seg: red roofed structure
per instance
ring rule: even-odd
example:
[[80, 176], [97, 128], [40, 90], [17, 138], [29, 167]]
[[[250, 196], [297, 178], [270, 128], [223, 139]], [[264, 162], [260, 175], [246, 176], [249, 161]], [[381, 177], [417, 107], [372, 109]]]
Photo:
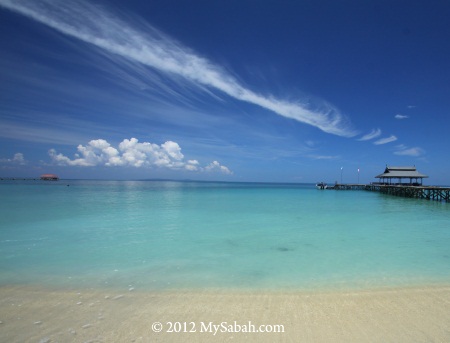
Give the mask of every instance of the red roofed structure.
[[40, 177], [41, 180], [51, 181], [55, 181], [59, 180], [59, 177], [57, 175], [53, 174], [42, 174]]

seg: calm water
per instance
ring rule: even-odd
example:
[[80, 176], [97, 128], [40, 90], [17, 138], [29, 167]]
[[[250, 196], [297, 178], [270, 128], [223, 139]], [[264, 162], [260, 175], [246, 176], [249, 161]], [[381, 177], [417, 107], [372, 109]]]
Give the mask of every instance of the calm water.
[[364, 191], [318, 191], [311, 185], [294, 185], [178, 182], [70, 181], [49, 182], [31, 181], [3, 181], [0, 185], [0, 284], [27, 284], [68, 288], [74, 287], [156, 289], [201, 288], [278, 289], [351, 288], [448, 283], [450, 279], [450, 204], [395, 197]]

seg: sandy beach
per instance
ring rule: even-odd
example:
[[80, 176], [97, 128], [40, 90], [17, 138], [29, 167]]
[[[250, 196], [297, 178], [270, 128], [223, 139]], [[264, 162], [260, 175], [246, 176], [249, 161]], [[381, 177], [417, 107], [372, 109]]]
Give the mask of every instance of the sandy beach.
[[319, 292], [266, 292], [214, 291], [143, 292], [129, 288], [120, 293], [103, 290], [62, 291], [22, 287], [0, 287], [0, 340], [4, 342], [181, 342], [189, 341], [204, 342], [275, 342], [450, 342], [450, 286], [355, 291]]

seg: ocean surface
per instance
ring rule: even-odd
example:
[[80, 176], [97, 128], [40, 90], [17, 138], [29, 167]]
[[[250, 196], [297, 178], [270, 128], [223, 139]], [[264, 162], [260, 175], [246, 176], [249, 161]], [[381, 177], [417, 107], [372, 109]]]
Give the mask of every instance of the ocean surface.
[[29, 285], [73, 289], [80, 287], [147, 290], [208, 289], [275, 290], [349, 289], [444, 284], [450, 283], [450, 204], [384, 195], [377, 192], [318, 190], [313, 185], [285, 184], [148, 181], [96, 181], [63, 180], [56, 182], [30, 181], [0, 181], [0, 285]]

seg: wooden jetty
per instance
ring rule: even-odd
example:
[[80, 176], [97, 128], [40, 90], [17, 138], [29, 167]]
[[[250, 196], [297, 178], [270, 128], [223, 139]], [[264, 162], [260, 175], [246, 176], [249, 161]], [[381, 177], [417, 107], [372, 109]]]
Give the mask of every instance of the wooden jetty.
[[368, 185], [364, 184], [336, 184], [333, 186], [328, 186], [327, 190], [328, 189], [343, 190], [365, 190]]
[[450, 187], [430, 186], [400, 185], [395, 185], [376, 183], [372, 183], [370, 184], [336, 184], [332, 187], [328, 187], [327, 189], [342, 190], [356, 190], [377, 191], [381, 193], [397, 196], [430, 200], [450, 202]]
[[405, 197], [441, 201], [450, 202], [450, 188], [445, 187], [433, 186], [416, 186], [394, 185], [379, 185], [373, 184], [368, 187], [367, 190], [378, 191], [386, 194]]
[[[406, 166], [394, 167], [385, 165], [386, 167], [383, 173], [374, 177], [379, 179], [379, 182], [376, 182], [368, 184], [339, 184], [337, 183], [333, 186], [328, 186], [327, 189], [342, 190], [356, 190], [377, 191], [381, 193], [397, 196], [438, 201], [450, 202], [450, 187], [430, 186], [423, 186], [423, 178], [428, 178], [428, 176], [417, 171], [416, 166]], [[401, 182], [405, 180], [409, 180], [409, 183]]]

